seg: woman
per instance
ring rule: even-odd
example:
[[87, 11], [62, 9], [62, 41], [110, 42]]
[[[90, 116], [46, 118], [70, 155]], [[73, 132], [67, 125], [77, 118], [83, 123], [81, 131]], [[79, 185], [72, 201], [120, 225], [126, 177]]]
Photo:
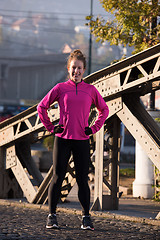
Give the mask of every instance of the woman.
[[[97, 132], [103, 125], [108, 115], [109, 111], [105, 102], [94, 86], [86, 83], [82, 80], [86, 67], [86, 58], [80, 50], [74, 50], [69, 56], [67, 65], [69, 76], [69, 80], [58, 84], [50, 90], [48, 94], [42, 99], [37, 108], [39, 116], [46, 129], [55, 135], [53, 154], [53, 178], [48, 191], [49, 214], [47, 218], [47, 223], [46, 228], [58, 228], [58, 225], [56, 215], [56, 208], [61, 192], [61, 188], [66, 172], [68, 162], [72, 152], [75, 167], [76, 179], [78, 186], [78, 195], [82, 208], [83, 215], [81, 228], [94, 230], [94, 228], [89, 214], [90, 200], [90, 190], [88, 184], [88, 177], [90, 154], [89, 139], [89, 135]], [[60, 118], [58, 126], [53, 126], [47, 114], [47, 110], [54, 101], [58, 102], [60, 109]], [[88, 121], [91, 104], [95, 104], [99, 112], [98, 118], [94, 125], [90, 127], [88, 125]]]

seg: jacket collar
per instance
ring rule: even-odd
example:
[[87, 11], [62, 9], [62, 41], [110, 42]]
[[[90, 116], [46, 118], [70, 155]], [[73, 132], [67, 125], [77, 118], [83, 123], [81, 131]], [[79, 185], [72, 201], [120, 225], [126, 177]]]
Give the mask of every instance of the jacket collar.
[[[67, 81], [68, 83], [75, 86], [76, 84], [75, 82], [70, 79]], [[83, 84], [84, 81], [82, 80], [81, 82], [77, 83], [79, 85]]]

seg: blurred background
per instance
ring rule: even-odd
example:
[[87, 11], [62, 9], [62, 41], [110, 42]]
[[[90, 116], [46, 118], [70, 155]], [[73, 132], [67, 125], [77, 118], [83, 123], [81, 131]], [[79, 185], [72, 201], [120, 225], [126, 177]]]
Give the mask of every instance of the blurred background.
[[[56, 83], [65, 81], [67, 76], [66, 67], [66, 63], [68, 55], [74, 48], [80, 48], [85, 54], [88, 60], [89, 57], [90, 33], [89, 27], [85, 25], [87, 23], [86, 16], [90, 15], [91, 11], [91, 0], [66, 0], [55, 1], [51, 0], [42, 1], [44, 0], [4, 0], [0, 0], [0, 121], [4, 120], [10, 115], [14, 115], [23, 110], [27, 107], [37, 103]], [[92, 62], [89, 74], [107, 66], [115, 59], [120, 59], [124, 53], [130, 57], [132, 49], [120, 46], [112, 46], [108, 43], [97, 43], [92, 35]], [[92, 12], [95, 16], [100, 15], [106, 20], [114, 17], [105, 11], [98, 0], [92, 2]], [[89, 73], [87, 68], [86, 74]]]

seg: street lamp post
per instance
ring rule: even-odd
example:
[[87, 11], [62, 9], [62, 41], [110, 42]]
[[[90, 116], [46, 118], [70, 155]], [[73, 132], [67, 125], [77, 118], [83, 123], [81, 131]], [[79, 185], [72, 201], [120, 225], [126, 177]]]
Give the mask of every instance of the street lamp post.
[[[89, 54], [88, 69], [88, 76], [91, 72], [91, 68], [92, 58], [92, 35], [90, 30], [89, 44]], [[91, 19], [92, 21], [93, 7], [93, 0], [91, 0], [90, 7], [90, 13]]]

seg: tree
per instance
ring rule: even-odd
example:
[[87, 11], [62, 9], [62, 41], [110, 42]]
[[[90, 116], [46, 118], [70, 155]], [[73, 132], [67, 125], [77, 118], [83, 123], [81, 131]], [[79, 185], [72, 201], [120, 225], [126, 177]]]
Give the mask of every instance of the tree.
[[135, 50], [133, 53], [136, 53], [154, 45], [160, 42], [160, 23], [156, 22], [160, 14], [160, 5], [157, 0], [123, 0], [119, 1], [115, 0], [100, 0], [104, 9], [108, 12], [114, 15], [114, 19], [105, 21], [104, 18], [100, 17], [93, 18], [93, 16], [85, 17], [89, 21], [87, 24], [90, 28], [92, 34], [96, 36], [96, 41], [104, 42], [105, 41], [109, 41], [111, 45], [123, 44], [125, 47], [128, 43], [129, 46], [134, 46]]

